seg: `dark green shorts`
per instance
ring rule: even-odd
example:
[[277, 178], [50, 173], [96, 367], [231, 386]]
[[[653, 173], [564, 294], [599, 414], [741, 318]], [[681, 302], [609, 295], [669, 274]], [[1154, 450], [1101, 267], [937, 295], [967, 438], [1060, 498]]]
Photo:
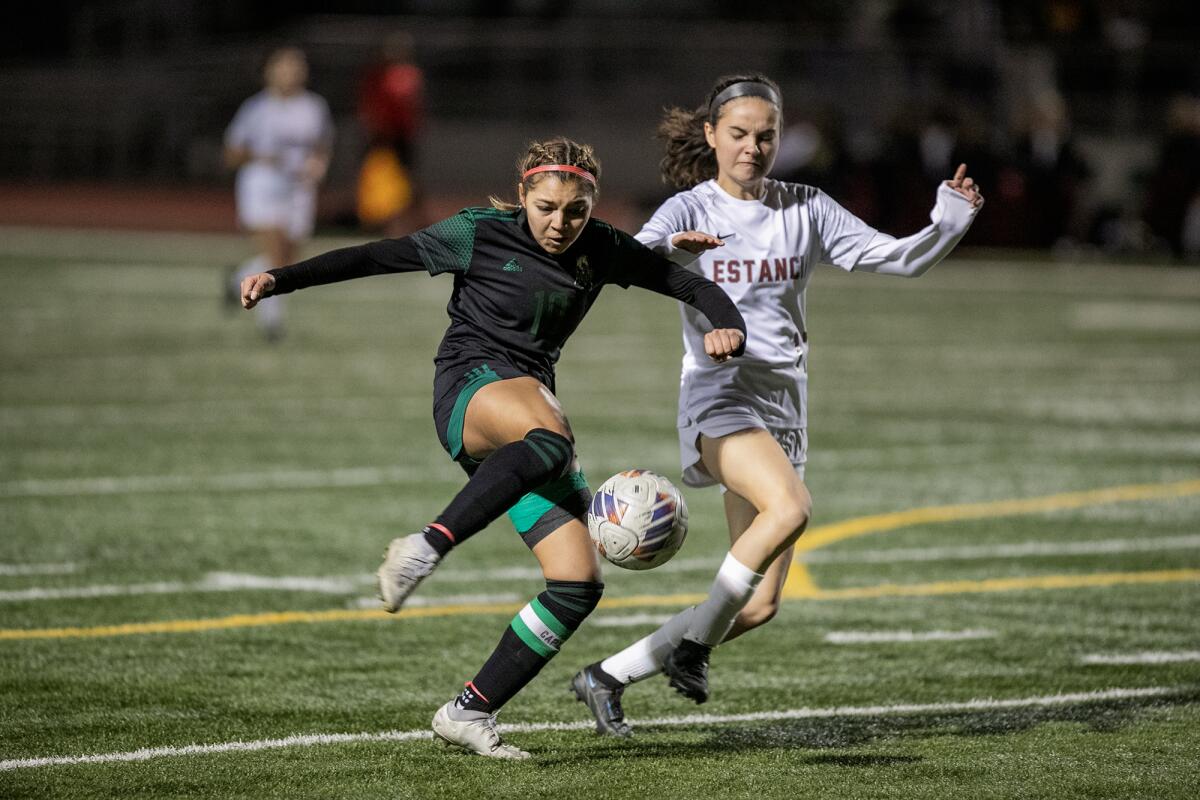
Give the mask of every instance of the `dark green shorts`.
[[[434, 419], [438, 436], [445, 450], [470, 476], [480, 464], [463, 450], [463, 430], [467, 407], [476, 392], [490, 383], [516, 377], [526, 377], [527, 374], [501, 362], [472, 361], [438, 366], [434, 387]], [[555, 530], [573, 519], [584, 521], [591, 494], [576, 460], [571, 472], [523, 496], [509, 511], [510, 518], [525, 543], [531, 548]]]

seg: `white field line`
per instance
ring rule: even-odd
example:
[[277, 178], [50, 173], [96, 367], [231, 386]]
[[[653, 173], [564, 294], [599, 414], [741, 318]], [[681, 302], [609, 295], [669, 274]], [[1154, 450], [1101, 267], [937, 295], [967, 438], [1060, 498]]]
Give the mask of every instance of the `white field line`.
[[169, 475], [40, 480], [32, 479], [0, 483], [0, 498], [126, 494], [187, 491], [237, 491], [341, 488], [383, 485], [442, 476], [451, 477], [453, 473], [448, 466], [440, 471], [434, 464], [377, 468], [349, 468], [329, 470], [292, 470], [216, 475]]
[[251, 590], [303, 591], [327, 594], [356, 594], [361, 588], [361, 582], [338, 578], [273, 577], [217, 572], [208, 574], [201, 581], [168, 581], [136, 584], [104, 585], [52, 588], [37, 587], [13, 590], [0, 590], [0, 602], [19, 602], [35, 600], [53, 600], [160, 594], [223, 592]]
[[[1196, 686], [1121, 688], [1087, 692], [1004, 699], [975, 699], [961, 702], [913, 703], [886, 705], [809, 708], [736, 714], [697, 714], [630, 721], [645, 727], [711, 726], [720, 724], [848, 717], [867, 717], [978, 712], [984, 711], [1078, 705], [1099, 702], [1174, 696], [1196, 691]], [[0, 761], [0, 771], [56, 766], [102, 763], [145, 761], [160, 758], [364, 742], [404, 742], [432, 738], [428, 729], [401, 731], [298, 735], [283, 738], [167, 747], [144, 748], [132, 751], [72, 756], [50, 756]], [[593, 729], [594, 722], [574, 722], [539, 722], [499, 725], [499, 731], [507, 733], [525, 733]]]
[[900, 630], [894, 631], [848, 631], [827, 633], [824, 638], [826, 642], [837, 644], [900, 643], [953, 641], [992, 638], [997, 635], [994, 631], [979, 629], [968, 629], [959, 631], [942, 631], [938, 630], [922, 632]]
[[[1041, 557], [1059, 555], [1091, 555], [1162, 551], [1200, 548], [1200, 534], [1144, 539], [1119, 539], [1077, 542], [1028, 542], [1009, 545], [883, 549], [845, 552], [816, 551], [800, 554], [805, 563], [837, 563], [841, 564]], [[160, 582], [137, 584], [0, 590], [0, 602], [14, 602], [157, 594], [254, 590], [303, 591], [337, 595], [355, 594], [375, 580], [374, 575], [335, 577], [283, 576], [262, 576], [238, 573], [215, 572], [196, 582]], [[544, 576], [538, 567], [509, 567], [505, 568], [447, 570], [437, 573], [436, 584], [446, 584], [538, 580]], [[659, 574], [714, 571], [720, 559], [715, 556], [676, 559], [658, 568]], [[74, 570], [74, 565], [0, 565], [0, 575], [63, 574]], [[47, 572], [18, 571], [46, 566]], [[429, 598], [433, 604], [443, 604], [443, 598]], [[358, 602], [364, 606], [375, 603], [364, 598]]]
[[[412, 597], [405, 601], [405, 607], [437, 607], [455, 605], [496, 605], [514, 603], [529, 599], [527, 595], [522, 595], [515, 593], [495, 593], [493, 594], [470, 594], [444, 595], [432, 597]], [[380, 608], [381, 600], [377, 597], [361, 597], [354, 601], [354, 607], [367, 609]]]
[[879, 549], [840, 552], [825, 550], [813, 551], [801, 554], [800, 559], [807, 563], [880, 563], [953, 560], [979, 560], [995, 558], [1019, 558], [1067, 555], [1091, 555], [1174, 550], [1200, 548], [1200, 534], [1179, 536], [1130, 539], [1117, 539], [1071, 542], [1034, 541], [1004, 545]]
[[[373, 585], [376, 580], [374, 575], [366, 574], [351, 576], [271, 576], [226, 572], [214, 572], [197, 581], [166, 581], [131, 584], [109, 584], [68, 587], [34, 587], [0, 591], [0, 603], [145, 595], [245, 591], [300, 591], [334, 595], [358, 595], [364, 586]], [[544, 575], [538, 567], [513, 567], [489, 570], [481, 569], [448, 570], [438, 573], [434, 580], [439, 584], [478, 584], [484, 582], [542, 580]], [[477, 598], [459, 602], [507, 602], [519, 599], [515, 594], [465, 594], [410, 599], [408, 605], [452, 605], [452, 597]], [[715, 571], [718, 558], [681, 559], [659, 568], [660, 572]], [[358, 607], [372, 607], [378, 603], [377, 599], [361, 598], [354, 602]]]
[[55, 563], [53, 564], [0, 564], [0, 576], [60, 575], [75, 573], [79, 567], [73, 563]]
[[419, 403], [402, 397], [324, 397], [284, 398], [272, 403], [267, 410], [258, 398], [239, 398], [145, 402], [45, 405], [0, 405], [0, 428], [30, 428], [36, 426], [114, 426], [138, 424], [160, 426], [202, 424], [228, 424], [233, 420], [243, 420], [255, 414], [270, 414], [286, 417], [336, 412], [339, 417], [360, 418], [382, 413], [389, 419], [404, 419], [426, 414], [427, 403], [422, 399]]
[[1078, 661], [1083, 664], [1096, 665], [1145, 665], [1192, 662], [1200, 661], [1200, 651], [1144, 651], [1144, 652], [1121, 654], [1093, 654], [1082, 656]]
[[[475, 583], [482, 581], [513, 580], [534, 580], [544, 577], [539, 567], [510, 567], [508, 568], [448, 570], [444, 572], [437, 572], [435, 577], [430, 579], [438, 582]], [[710, 557], [676, 558], [655, 569], [656, 574], [702, 571], [715, 575], [720, 565], [722, 556], [715, 554]], [[628, 574], [616, 567], [606, 570], [606, 576]]]
[[646, 614], [634, 614], [621, 616], [600, 616], [589, 620], [589, 624], [600, 627], [619, 627], [649, 625], [649, 624], [660, 625], [670, 619], [672, 615]]

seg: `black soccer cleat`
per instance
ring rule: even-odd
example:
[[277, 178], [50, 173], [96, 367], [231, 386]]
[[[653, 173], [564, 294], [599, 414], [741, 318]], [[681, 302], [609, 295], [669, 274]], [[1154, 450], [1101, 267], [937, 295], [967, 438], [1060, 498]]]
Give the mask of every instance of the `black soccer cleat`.
[[709, 693], [707, 676], [711, 646], [684, 638], [678, 647], [668, 655], [662, 668], [669, 679], [669, 685], [683, 695], [698, 704], [702, 704], [707, 701]]
[[584, 703], [589, 709], [595, 719], [597, 734], [624, 738], [632, 735], [632, 729], [624, 720], [621, 699], [625, 686], [614, 688], [602, 682], [594, 673], [593, 667], [589, 666], [575, 674], [571, 682], [571, 689], [577, 700]]

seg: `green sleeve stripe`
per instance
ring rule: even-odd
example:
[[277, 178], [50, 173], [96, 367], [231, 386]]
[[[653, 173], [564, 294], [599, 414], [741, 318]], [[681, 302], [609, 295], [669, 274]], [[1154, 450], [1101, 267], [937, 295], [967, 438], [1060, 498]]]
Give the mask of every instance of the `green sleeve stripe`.
[[532, 650], [544, 658], [548, 659], [554, 656], [556, 651], [544, 644], [528, 627], [519, 615], [514, 617], [510, 625], [512, 629], [522, 641]]
[[555, 633], [564, 640], [570, 637], [573, 631], [562, 623], [535, 597], [531, 602], [530, 605], [540, 620]]
[[433, 224], [422, 230], [412, 234], [413, 241], [417, 247], [423, 263], [432, 276], [444, 272], [467, 272], [471, 263], [475, 238], [475, 222], [473, 213], [469, 210], [465, 210], [454, 216]]

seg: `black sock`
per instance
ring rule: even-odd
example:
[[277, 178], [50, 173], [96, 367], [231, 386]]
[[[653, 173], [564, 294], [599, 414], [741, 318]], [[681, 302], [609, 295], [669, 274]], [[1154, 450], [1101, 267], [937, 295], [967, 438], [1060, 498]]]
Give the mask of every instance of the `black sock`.
[[573, 445], [567, 438], [547, 429], [533, 429], [521, 441], [508, 444], [495, 451], [480, 464], [469, 480], [435, 521], [424, 529], [425, 540], [443, 556], [452, 548], [484, 528], [531, 490], [566, 473], [574, 459]]
[[[494, 713], [534, 678], [567, 638], [574, 632], [599, 601], [604, 584], [587, 582], [570, 582], [547, 580], [547, 589], [517, 614], [502, 636], [496, 648], [472, 681], [468, 682], [455, 703], [459, 708]], [[529, 619], [537, 630], [532, 629], [524, 620]]]

